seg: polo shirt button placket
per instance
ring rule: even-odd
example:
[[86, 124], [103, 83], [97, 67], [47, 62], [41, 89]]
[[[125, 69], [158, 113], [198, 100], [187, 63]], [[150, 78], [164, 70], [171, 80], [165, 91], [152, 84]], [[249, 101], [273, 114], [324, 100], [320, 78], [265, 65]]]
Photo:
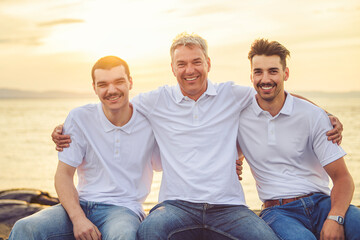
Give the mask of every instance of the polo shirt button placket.
[[119, 155], [120, 143], [120, 131], [118, 128], [115, 133], [115, 146], [114, 151], [116, 160], [117, 159], [119, 159]]
[[269, 119], [268, 122], [268, 144], [273, 145], [271, 144], [276, 144], [275, 128], [275, 124], [274, 119]]
[[199, 125], [199, 116], [198, 105], [196, 101], [194, 104], [193, 115], [193, 119], [194, 125]]

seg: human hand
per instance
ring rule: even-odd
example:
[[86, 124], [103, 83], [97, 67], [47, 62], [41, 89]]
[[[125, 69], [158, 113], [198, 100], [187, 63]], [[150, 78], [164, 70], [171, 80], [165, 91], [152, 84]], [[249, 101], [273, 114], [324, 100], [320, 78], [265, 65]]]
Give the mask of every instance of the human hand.
[[238, 176], [238, 179], [241, 180], [242, 180], [241, 174], [242, 176], [242, 172], [243, 166], [242, 168], [243, 162], [243, 160], [244, 158], [240, 159], [237, 159], [236, 162], [236, 172]]
[[337, 222], [329, 219], [327, 219], [324, 223], [323, 227], [320, 234], [320, 240], [345, 240], [344, 228], [343, 225], [338, 224]]
[[342, 124], [337, 117], [330, 115], [329, 118], [331, 122], [331, 123], [334, 128], [326, 133], [327, 137], [328, 135], [328, 140], [333, 142], [334, 143], [338, 143], [336, 144], [340, 145], [342, 141], [342, 136], [343, 126]]
[[63, 151], [63, 148], [67, 148], [71, 142], [70, 135], [62, 135], [63, 125], [63, 124], [56, 126], [51, 135], [53, 141], [56, 145], [56, 150], [60, 152]]
[[88, 219], [85, 217], [83, 217], [74, 221], [73, 222], [73, 228], [74, 236], [76, 240], [101, 240], [101, 234], [97, 227]]

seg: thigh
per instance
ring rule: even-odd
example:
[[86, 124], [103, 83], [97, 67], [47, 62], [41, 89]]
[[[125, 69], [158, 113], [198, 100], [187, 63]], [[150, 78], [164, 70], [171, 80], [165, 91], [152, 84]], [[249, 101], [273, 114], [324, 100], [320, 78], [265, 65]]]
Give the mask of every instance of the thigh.
[[137, 231], [141, 221], [139, 216], [131, 210], [125, 207], [111, 205], [107, 205], [96, 209], [96, 211], [90, 220], [97, 226], [102, 235], [102, 240], [135, 240]]
[[263, 210], [260, 215], [263, 220], [269, 225], [280, 239], [287, 240], [302, 240], [307, 239], [312, 240], [316, 240], [315, 236], [307, 227], [304, 223], [304, 219], [301, 219], [301, 214], [296, 212], [291, 211], [290, 207], [282, 208], [286, 205], [283, 206], [275, 207]]
[[[347, 240], [360, 239], [360, 209], [354, 205], [350, 205], [346, 213], [344, 220], [344, 224], [345, 236]], [[320, 237], [320, 233], [323, 225], [327, 218], [329, 212], [331, 208], [331, 200], [330, 196], [324, 195], [316, 196], [314, 195], [313, 199], [316, 204], [314, 210], [314, 214], [313, 214], [316, 219], [314, 219], [316, 228], [316, 233], [318, 238]]]
[[47, 208], [28, 217], [21, 219], [15, 223], [8, 240], [36, 239], [49, 239], [53, 240], [68, 239], [75, 239], [73, 233], [73, 227], [71, 222], [64, 208], [60, 204], [55, 206]]
[[345, 235], [347, 240], [351, 240], [360, 239], [360, 209], [357, 207], [353, 205], [350, 205], [348, 210], [345, 216], [345, 220], [344, 224], [345, 230]]
[[209, 210], [206, 215], [206, 228], [208, 237], [205, 239], [247, 239], [249, 240], [254, 239], [259, 240], [263, 239], [269, 240], [278, 239], [270, 227], [260, 218], [252, 211], [248, 207], [240, 205], [216, 205]]
[[150, 213], [140, 225], [137, 235], [138, 239], [169, 239], [173, 240], [177, 239], [181, 240], [186, 239], [190, 240], [192, 239], [196, 240], [201, 238], [202, 228], [201, 222], [199, 222], [198, 215], [199, 215], [197, 210], [193, 208], [184, 205], [178, 201], [166, 201], [159, 204], [152, 209]]

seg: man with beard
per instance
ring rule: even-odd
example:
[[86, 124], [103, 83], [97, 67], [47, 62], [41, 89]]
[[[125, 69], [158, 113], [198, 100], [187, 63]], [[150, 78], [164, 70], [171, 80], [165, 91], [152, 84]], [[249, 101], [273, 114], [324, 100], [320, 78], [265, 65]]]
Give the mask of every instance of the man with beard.
[[[19, 220], [14, 226], [9, 237], [10, 240], [41, 239], [85, 239], [94, 240], [103, 239], [124, 240], [135, 239], [138, 228], [145, 215], [141, 205], [150, 191], [153, 172], [153, 163], [156, 169], [161, 168], [156, 141], [149, 123], [143, 115], [138, 112], [135, 106], [131, 106], [129, 102], [129, 92], [132, 87], [132, 80], [127, 62], [115, 56], [108, 56], [98, 60], [92, 68], [93, 88], [101, 103], [96, 104], [90, 104], [73, 109], [68, 116], [64, 125], [64, 132], [72, 137], [72, 143], [70, 147], [59, 153], [59, 160], [55, 178], [55, 186], [61, 204], [46, 209], [26, 218]], [[76, 190], [73, 179], [76, 170], [78, 175], [78, 185]]]
[[[240, 113], [238, 141], [245, 157], [250, 166], [255, 179], [259, 196], [263, 203], [262, 211], [260, 215], [270, 226], [281, 239], [347, 239], [351, 240], [360, 239], [360, 209], [350, 204], [354, 190], [354, 183], [343, 158], [345, 154], [341, 147], [327, 140], [326, 134], [332, 127], [326, 113], [321, 109], [311, 103], [292, 96], [284, 90], [284, 83], [289, 77], [289, 70], [286, 64], [286, 58], [291, 54], [284, 46], [275, 41], [270, 42], [265, 39], [258, 39], [252, 45], [248, 57], [251, 63], [251, 80], [257, 93], [253, 98], [251, 104]], [[332, 180], [334, 186], [330, 192], [329, 185], [329, 176]]]

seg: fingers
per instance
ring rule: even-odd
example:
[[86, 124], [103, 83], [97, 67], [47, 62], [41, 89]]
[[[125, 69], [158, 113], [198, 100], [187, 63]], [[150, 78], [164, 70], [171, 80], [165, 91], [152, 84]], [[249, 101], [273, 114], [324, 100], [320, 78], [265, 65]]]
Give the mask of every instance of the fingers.
[[243, 161], [242, 160], [244, 159], [237, 159], [236, 162], [237, 167], [238, 165], [241, 166], [243, 165]]
[[95, 233], [97, 238], [95, 238], [101, 240], [102, 238], [101, 234], [97, 227], [95, 227], [95, 230], [94, 235]]
[[236, 162], [236, 172], [238, 176], [238, 179], [241, 180], [242, 180], [242, 176], [241, 178], [243, 168], [242, 165], [243, 165], [243, 161], [239, 159], [237, 159]]
[[58, 151], [63, 151], [63, 148], [67, 148], [71, 142], [70, 135], [62, 135], [63, 125], [58, 125], [60, 126], [55, 127], [51, 135], [53, 141], [56, 145], [56, 148], [54, 148]]
[[338, 143], [336, 144], [340, 145], [342, 141], [342, 135], [337, 129], [333, 129], [329, 131], [328, 131], [326, 135], [328, 136], [328, 140], [333, 142], [334, 143]]
[[56, 151], [61, 152], [63, 151], [63, 148], [57, 147], [58, 146], [55, 147]]
[[342, 136], [343, 126], [339, 119], [334, 116], [329, 116], [331, 123], [332, 124], [334, 128], [326, 133], [327, 137], [328, 135], [328, 140], [339, 145], [341, 144], [342, 140]]
[[79, 235], [75, 238], [77, 239], [82, 240], [101, 240], [101, 234], [97, 227], [95, 225], [93, 228], [88, 230], [89, 231], [83, 232]]

